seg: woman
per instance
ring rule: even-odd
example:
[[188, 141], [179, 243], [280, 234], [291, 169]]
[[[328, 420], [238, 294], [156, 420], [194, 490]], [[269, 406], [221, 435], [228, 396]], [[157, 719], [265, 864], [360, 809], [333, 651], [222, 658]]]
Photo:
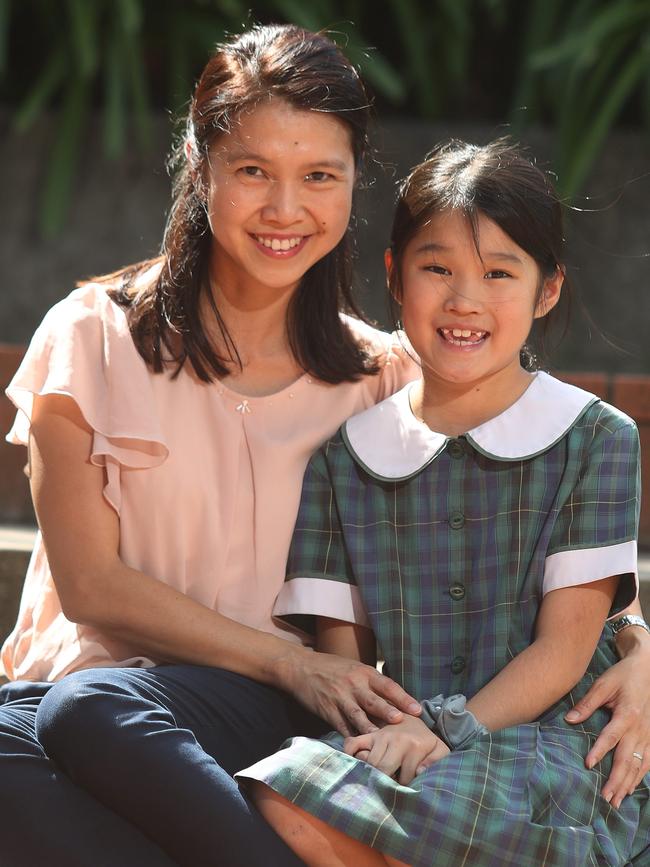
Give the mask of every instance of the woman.
[[[310, 454], [346, 417], [382, 399], [416, 374], [411, 362], [390, 339], [341, 312], [357, 312], [350, 295], [350, 211], [366, 145], [368, 100], [355, 70], [327, 38], [292, 27], [259, 27], [218, 48], [201, 76], [191, 104], [181, 172], [160, 258], [81, 287], [47, 316], [8, 392], [20, 409], [12, 440], [29, 443], [32, 490], [42, 535], [32, 560], [16, 628], [3, 649], [3, 666], [14, 683], [3, 688], [2, 773], [3, 847], [12, 865], [31, 864], [266, 864], [296, 864], [293, 854], [253, 814], [228, 775], [274, 749], [290, 734], [318, 732], [323, 721], [345, 734], [372, 730], [367, 714], [390, 721], [420, 709], [398, 686], [369, 667], [304, 648], [304, 634], [285, 630], [270, 619], [273, 599], [280, 587], [304, 469]], [[614, 688], [646, 689], [639, 673], [621, 679], [612, 671]], [[648, 658], [642, 630], [631, 629], [638, 658]]]

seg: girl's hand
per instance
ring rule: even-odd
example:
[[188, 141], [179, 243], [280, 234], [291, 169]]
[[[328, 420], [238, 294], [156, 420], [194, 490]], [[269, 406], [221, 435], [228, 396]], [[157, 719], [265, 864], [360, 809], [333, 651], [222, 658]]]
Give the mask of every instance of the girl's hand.
[[[585, 695], [566, 716], [567, 723], [585, 722], [598, 707], [606, 707], [612, 710], [612, 718], [604, 728], [584, 761], [587, 768], [593, 768], [610, 750], [615, 749], [611, 773], [602, 790], [603, 797], [618, 808], [626, 795], [631, 794], [642, 778], [650, 769], [650, 646], [644, 646], [632, 651], [622, 660], [607, 671], [596, 681]], [[642, 756], [641, 760], [635, 757], [635, 753]]]
[[375, 732], [347, 738], [344, 743], [344, 752], [366, 762], [388, 775], [396, 778], [401, 785], [409, 785], [417, 775], [450, 752], [449, 748], [420, 720], [407, 715], [399, 724], [387, 726]]
[[376, 731], [378, 727], [370, 721], [369, 716], [386, 723], [398, 723], [402, 721], [405, 713], [416, 715], [421, 713], [421, 705], [395, 682], [369, 665], [329, 653], [306, 651], [301, 650], [282, 679], [280, 685], [311, 711], [328, 722], [344, 737]]

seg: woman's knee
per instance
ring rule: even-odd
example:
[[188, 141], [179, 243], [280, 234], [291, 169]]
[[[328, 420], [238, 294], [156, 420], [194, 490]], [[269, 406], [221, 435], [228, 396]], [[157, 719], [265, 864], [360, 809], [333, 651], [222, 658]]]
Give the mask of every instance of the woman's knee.
[[66, 762], [75, 757], [86, 762], [100, 756], [103, 762], [115, 758], [124, 761], [128, 754], [125, 750], [132, 735], [131, 728], [138, 717], [152, 702], [139, 694], [127, 672], [119, 669], [89, 670], [69, 674], [53, 686], [42, 700], [36, 718], [36, 734], [47, 755], [65, 769]]

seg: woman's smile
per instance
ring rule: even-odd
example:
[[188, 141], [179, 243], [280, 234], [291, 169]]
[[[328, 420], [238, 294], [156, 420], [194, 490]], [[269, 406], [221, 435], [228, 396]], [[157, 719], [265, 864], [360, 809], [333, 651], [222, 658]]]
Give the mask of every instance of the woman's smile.
[[284, 235], [261, 233], [251, 235], [258, 248], [261, 253], [274, 259], [282, 259], [289, 258], [298, 254], [302, 250], [309, 239], [310, 235]]
[[210, 267], [211, 281], [228, 293], [272, 292], [272, 296], [293, 290], [308, 270], [337, 246], [348, 228], [355, 177], [354, 158], [349, 131], [340, 119], [321, 112], [296, 109], [280, 99], [272, 99], [242, 114], [229, 132], [221, 135], [211, 148], [206, 182], [208, 215], [213, 237]]

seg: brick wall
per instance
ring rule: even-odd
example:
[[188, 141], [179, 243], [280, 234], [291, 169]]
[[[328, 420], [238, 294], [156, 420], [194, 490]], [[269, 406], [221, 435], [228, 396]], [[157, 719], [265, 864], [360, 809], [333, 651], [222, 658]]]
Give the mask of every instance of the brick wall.
[[602, 372], [578, 373], [565, 371], [556, 373], [558, 377], [596, 394], [604, 400], [616, 406], [635, 420], [639, 429], [642, 459], [642, 490], [643, 494], [639, 535], [640, 546], [646, 549], [650, 548], [650, 376], [627, 374], [610, 375]]

